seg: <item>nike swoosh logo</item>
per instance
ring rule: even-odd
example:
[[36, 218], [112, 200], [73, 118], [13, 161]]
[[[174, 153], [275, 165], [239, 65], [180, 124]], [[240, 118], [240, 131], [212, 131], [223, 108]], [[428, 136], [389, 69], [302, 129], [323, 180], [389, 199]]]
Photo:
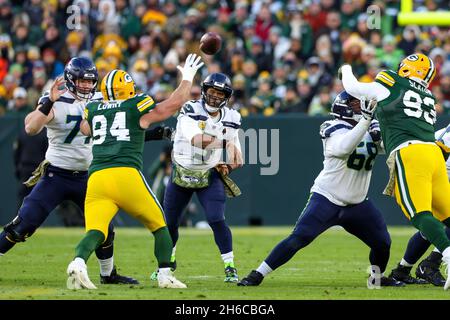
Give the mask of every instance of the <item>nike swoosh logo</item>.
[[424, 273], [424, 272], [421, 267], [420, 265], [419, 267], [419, 271], [422, 273]]

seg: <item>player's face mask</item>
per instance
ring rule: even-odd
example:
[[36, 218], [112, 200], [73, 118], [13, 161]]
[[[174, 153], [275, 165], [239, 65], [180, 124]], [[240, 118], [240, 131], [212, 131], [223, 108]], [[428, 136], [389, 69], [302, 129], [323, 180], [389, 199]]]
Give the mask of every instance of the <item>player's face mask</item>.
[[218, 111], [226, 105], [226, 102], [225, 93], [222, 92], [213, 88], [209, 88], [206, 93], [205, 98], [205, 106], [208, 112], [210, 113], [214, 113]]
[[76, 87], [77, 95], [80, 99], [87, 100], [92, 96], [92, 92], [96, 84], [97, 83], [92, 80], [79, 79], [75, 81]]
[[365, 103], [355, 98], [351, 98], [349, 101], [348, 105], [352, 108], [353, 112], [353, 119], [359, 122], [362, 116], [361, 109], [361, 103]]

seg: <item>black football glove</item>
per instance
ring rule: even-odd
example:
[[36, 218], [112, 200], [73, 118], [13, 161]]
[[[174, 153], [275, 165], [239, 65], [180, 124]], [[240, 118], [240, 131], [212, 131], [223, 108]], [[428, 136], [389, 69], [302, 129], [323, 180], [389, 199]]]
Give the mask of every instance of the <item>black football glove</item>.
[[174, 130], [170, 127], [166, 126], [158, 126], [154, 128], [146, 130], [145, 135], [145, 141], [156, 140], [162, 140], [164, 139], [171, 140], [172, 134]]

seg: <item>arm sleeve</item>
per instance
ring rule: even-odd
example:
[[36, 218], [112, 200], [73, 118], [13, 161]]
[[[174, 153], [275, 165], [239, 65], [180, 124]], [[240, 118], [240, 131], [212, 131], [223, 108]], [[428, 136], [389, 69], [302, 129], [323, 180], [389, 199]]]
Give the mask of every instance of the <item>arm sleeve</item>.
[[347, 156], [351, 154], [362, 140], [370, 125], [370, 121], [365, 119], [361, 119], [357, 125], [351, 130], [341, 133], [337, 133], [343, 131], [338, 131], [325, 140], [325, 153], [330, 156], [341, 157]]
[[385, 99], [390, 95], [390, 91], [381, 84], [376, 82], [366, 83], [359, 82], [353, 74], [352, 69], [350, 65], [344, 65], [341, 70], [342, 72], [342, 83], [345, 90], [351, 95], [359, 99], [362, 97], [366, 98], [367, 100], [372, 99], [376, 99], [377, 101], [381, 101]]
[[199, 127], [197, 121], [196, 121], [188, 116], [190, 115], [180, 115], [179, 122], [178, 124], [183, 136], [190, 142], [195, 135], [203, 133], [201, 129]]

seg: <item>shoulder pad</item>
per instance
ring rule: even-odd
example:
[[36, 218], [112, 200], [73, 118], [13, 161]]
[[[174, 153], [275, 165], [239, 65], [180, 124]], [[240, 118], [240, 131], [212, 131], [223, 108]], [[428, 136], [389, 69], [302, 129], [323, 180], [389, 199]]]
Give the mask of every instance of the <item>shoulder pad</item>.
[[229, 127], [236, 129], [239, 129], [241, 125], [241, 117], [240, 113], [233, 109], [229, 109], [226, 111], [226, 115], [224, 119], [224, 120], [221, 121], [224, 127]]
[[376, 80], [389, 87], [391, 87], [395, 84], [395, 80], [393, 76], [389, 73], [391, 73], [391, 71], [387, 71], [385, 70], [378, 73], [375, 79]]
[[180, 113], [183, 114], [187, 115], [190, 114], [197, 114], [201, 113], [201, 105], [198, 100], [190, 100], [186, 102], [181, 109]]
[[322, 139], [328, 138], [329, 137], [335, 132], [342, 129], [350, 130], [353, 128], [350, 124], [346, 124], [342, 122], [339, 122], [331, 120], [332, 121], [325, 121], [320, 127], [320, 135]]
[[91, 101], [96, 101], [103, 100], [103, 96], [102, 93], [97, 91], [97, 93], [96, 91], [90, 100]]
[[45, 101], [49, 99], [49, 91], [45, 91], [41, 97], [39, 99], [37, 104], [39, 105], [44, 103]]

